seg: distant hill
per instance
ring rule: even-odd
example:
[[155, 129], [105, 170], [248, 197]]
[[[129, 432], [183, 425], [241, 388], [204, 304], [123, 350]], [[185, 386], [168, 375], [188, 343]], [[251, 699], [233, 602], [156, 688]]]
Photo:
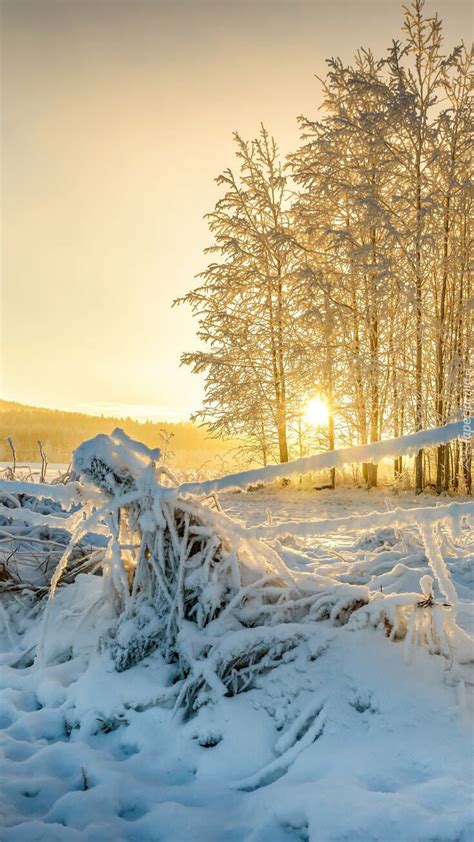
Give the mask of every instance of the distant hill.
[[119, 418], [89, 415], [82, 413], [34, 407], [0, 399], [0, 461], [9, 461], [12, 455], [5, 437], [11, 436], [14, 442], [19, 462], [39, 462], [38, 439], [42, 441], [49, 462], [69, 463], [72, 452], [82, 441], [101, 433], [111, 433], [116, 426], [121, 427], [128, 435], [143, 442], [149, 446], [165, 446], [165, 435], [172, 434], [168, 446], [175, 454], [169, 461], [177, 467], [197, 467], [208, 461], [218, 464], [229, 450], [238, 446], [238, 442], [210, 439], [206, 429], [189, 422], [170, 423], [166, 422], [138, 422], [130, 418]]

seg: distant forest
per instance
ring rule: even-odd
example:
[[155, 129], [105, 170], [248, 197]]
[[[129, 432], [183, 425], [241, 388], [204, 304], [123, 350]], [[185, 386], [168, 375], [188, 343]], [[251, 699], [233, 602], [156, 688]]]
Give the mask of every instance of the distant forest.
[[49, 462], [69, 463], [74, 449], [83, 441], [100, 433], [111, 433], [118, 425], [129, 435], [151, 446], [160, 446], [163, 451], [168, 451], [168, 460], [177, 467], [198, 466], [208, 460], [218, 463], [229, 451], [238, 448], [238, 442], [210, 439], [207, 429], [189, 422], [171, 423], [165, 422], [153, 423], [149, 422], [141, 423], [129, 418], [119, 418], [89, 415], [81, 413], [34, 407], [0, 399], [0, 461], [9, 461], [12, 455], [6, 437], [13, 439], [19, 462], [40, 462], [37, 440], [41, 441]]

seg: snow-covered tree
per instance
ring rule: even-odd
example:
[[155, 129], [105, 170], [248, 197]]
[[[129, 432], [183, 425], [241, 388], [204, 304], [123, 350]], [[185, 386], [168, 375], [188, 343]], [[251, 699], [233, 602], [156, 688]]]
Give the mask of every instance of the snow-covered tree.
[[294, 271], [297, 248], [291, 234], [288, 215], [289, 190], [275, 141], [262, 125], [258, 138], [248, 143], [235, 133], [236, 153], [240, 168], [237, 174], [229, 168], [216, 181], [225, 191], [207, 220], [215, 242], [207, 251], [216, 258], [200, 276], [201, 285], [181, 299], [191, 306], [199, 321], [198, 337], [207, 345], [207, 349], [184, 354], [181, 361], [192, 366], [194, 371], [206, 373], [206, 394], [203, 408], [198, 415], [218, 434], [245, 435], [258, 442], [264, 463], [274, 455], [275, 439], [279, 461], [288, 461], [288, 408], [292, 379], [290, 373], [295, 361], [291, 351], [296, 342], [294, 299]]
[[[218, 256], [201, 275], [202, 285], [184, 297], [199, 319], [199, 336], [207, 347], [182, 357], [196, 372], [206, 372], [206, 398], [200, 415], [216, 434], [242, 435], [264, 463], [303, 454], [309, 443], [333, 449], [338, 442], [376, 443], [382, 437], [443, 424], [468, 412], [468, 370], [472, 334], [470, 265], [472, 192], [470, 182], [472, 111], [470, 92], [471, 56], [463, 45], [446, 52], [440, 19], [426, 14], [424, 0], [416, 0], [404, 11], [403, 38], [393, 42], [385, 58], [378, 58], [368, 49], [359, 49], [350, 64], [331, 58], [323, 85], [322, 115], [300, 117], [301, 143], [282, 168], [275, 143], [263, 127], [257, 139], [249, 143], [235, 135], [240, 172], [227, 171], [217, 180], [225, 192], [208, 218], [214, 243], [209, 252]], [[456, 442], [416, 456], [415, 483], [418, 492], [428, 483], [438, 490], [471, 486], [471, 444]], [[303, 424], [305, 402], [315, 391], [327, 397], [329, 420], [326, 437], [312, 440]], [[363, 465], [363, 477], [369, 486], [377, 484], [377, 465]], [[402, 476], [402, 456], [394, 461], [395, 477]]]

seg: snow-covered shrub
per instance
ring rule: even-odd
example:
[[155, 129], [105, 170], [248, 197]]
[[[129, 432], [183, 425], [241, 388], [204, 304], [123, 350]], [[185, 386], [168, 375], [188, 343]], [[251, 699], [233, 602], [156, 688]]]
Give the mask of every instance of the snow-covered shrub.
[[108, 591], [116, 616], [107, 633], [101, 636], [100, 647], [109, 650], [118, 671], [128, 668], [157, 648], [168, 663], [174, 664], [176, 681], [183, 682], [177, 700], [189, 710], [217, 692], [234, 694], [250, 687], [256, 674], [268, 670], [283, 660], [308, 632], [307, 625], [327, 616], [335, 623], [346, 623], [351, 613], [369, 600], [366, 587], [334, 584], [292, 572], [267, 543], [241, 535], [237, 524], [220, 511], [215, 496], [181, 494], [168, 470], [154, 463], [158, 454], [132, 442], [116, 431], [111, 438], [100, 436], [77, 449], [72, 466], [81, 479], [93, 483], [108, 496], [109, 504], [104, 506], [104, 515], [112, 534], [103, 569], [110, 586]]
[[[47, 594], [51, 578], [59, 561], [70, 541], [71, 535], [67, 528], [67, 517], [81, 508], [76, 504], [69, 510], [65, 510], [58, 501], [50, 497], [15, 491], [18, 486], [37, 487], [32, 483], [12, 483], [11, 490], [0, 490], [0, 593], [17, 593], [28, 588], [39, 596]], [[101, 559], [106, 541], [103, 537], [86, 533], [69, 549], [69, 570], [62, 582], [71, 582], [79, 573], [101, 570]]]
[[372, 551], [382, 547], [391, 547], [397, 544], [399, 540], [399, 536], [393, 528], [386, 528], [370, 532], [365, 535], [357, 541], [354, 548], [363, 550]]

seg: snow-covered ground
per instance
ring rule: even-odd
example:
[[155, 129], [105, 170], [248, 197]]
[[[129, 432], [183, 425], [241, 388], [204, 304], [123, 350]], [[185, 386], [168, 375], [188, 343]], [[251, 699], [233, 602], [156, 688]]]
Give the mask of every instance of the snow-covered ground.
[[375, 512], [382, 512], [399, 507], [408, 508], [434, 506], [451, 501], [448, 495], [437, 496], [433, 494], [416, 495], [410, 491], [396, 490], [392, 487], [365, 489], [347, 486], [335, 490], [327, 489], [316, 491], [310, 485], [301, 490], [297, 487], [279, 488], [266, 486], [247, 493], [238, 493], [227, 492], [221, 495], [221, 503], [227, 512], [243, 520], [248, 525], [267, 521], [269, 509], [276, 520], [307, 520]]
[[[52, 840], [167, 842], [249, 841], [254, 842], [470, 842], [474, 839], [472, 710], [473, 664], [451, 667], [445, 657], [428, 654], [427, 648], [413, 647], [407, 661], [404, 643], [388, 640], [382, 629], [358, 623], [337, 627], [327, 621], [315, 623], [312, 634], [298, 648], [296, 656], [256, 679], [254, 689], [203, 707], [186, 721], [167, 704], [160, 690], [168, 684], [169, 668], [157, 651], [127, 671], [116, 673], [107, 651], [96, 652], [96, 642], [106, 624], [83, 610], [101, 595], [101, 578], [85, 574], [57, 593], [49, 625], [56, 633], [50, 637], [47, 666], [34, 666], [28, 653], [39, 639], [39, 612], [32, 603], [28, 617], [20, 604], [0, 611], [0, 721], [2, 842]], [[430, 571], [416, 527], [399, 532], [386, 527], [375, 532], [335, 533], [319, 538], [283, 537], [277, 548], [290, 568], [331, 576], [387, 594], [420, 590], [419, 579]], [[449, 502], [440, 498], [357, 489], [334, 491], [260, 490], [250, 493], [224, 493], [219, 499], [224, 510], [247, 525], [321, 519]], [[452, 546], [447, 536], [442, 551], [459, 597], [458, 623], [473, 633], [473, 536], [467, 531]]]

